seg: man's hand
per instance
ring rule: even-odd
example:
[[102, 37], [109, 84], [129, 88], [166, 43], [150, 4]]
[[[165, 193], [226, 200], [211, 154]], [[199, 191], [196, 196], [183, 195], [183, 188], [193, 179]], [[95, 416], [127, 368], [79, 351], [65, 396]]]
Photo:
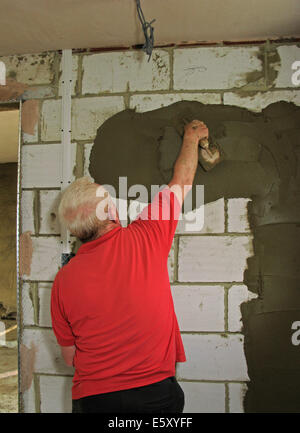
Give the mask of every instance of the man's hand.
[[198, 120], [194, 120], [186, 125], [185, 126], [185, 132], [184, 137], [187, 138], [195, 139], [199, 141], [205, 138], [208, 138], [209, 134], [208, 128], [207, 127], [204, 122]]

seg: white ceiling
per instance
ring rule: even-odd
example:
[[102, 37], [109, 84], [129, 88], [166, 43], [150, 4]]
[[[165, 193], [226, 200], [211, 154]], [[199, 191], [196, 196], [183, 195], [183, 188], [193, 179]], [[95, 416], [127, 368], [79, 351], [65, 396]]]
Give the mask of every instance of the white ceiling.
[[[51, 50], [75, 48], [126, 47], [144, 43], [144, 38], [137, 15], [135, 0], [0, 0], [0, 55], [36, 53]], [[243, 41], [267, 39], [300, 38], [300, 0], [140, 0], [147, 22], [156, 19], [154, 26], [155, 45], [207, 42]], [[0, 110], [0, 162], [10, 162], [17, 161], [18, 132], [18, 110], [4, 112]]]
[[[0, 0], [0, 55], [21, 54], [68, 48], [114, 47], [129, 46], [143, 43], [143, 34], [137, 17], [135, 0]], [[156, 45], [175, 43], [205, 41], [209, 42], [255, 40], [270, 38], [300, 37], [300, 0], [140, 0], [147, 21], [155, 20], [155, 41]]]

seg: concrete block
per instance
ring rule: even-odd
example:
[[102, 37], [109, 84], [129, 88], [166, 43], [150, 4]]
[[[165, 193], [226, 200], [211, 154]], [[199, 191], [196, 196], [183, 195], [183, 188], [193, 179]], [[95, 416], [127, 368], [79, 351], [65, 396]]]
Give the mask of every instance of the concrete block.
[[225, 385], [220, 383], [208, 383], [190, 382], [178, 381], [179, 384], [183, 390], [185, 394], [185, 404], [184, 408], [183, 413], [225, 413]]
[[248, 203], [252, 199], [238, 198], [233, 199], [228, 199], [228, 232], [238, 232], [242, 233], [249, 232], [250, 230], [247, 207]]
[[243, 403], [247, 389], [247, 383], [230, 383], [228, 384], [229, 390], [229, 412], [232, 413], [244, 413]]
[[37, 412], [36, 403], [36, 399], [34, 385], [34, 381], [32, 381], [31, 384], [30, 388], [22, 392], [21, 396], [22, 400], [23, 413], [35, 413]]
[[[188, 234], [197, 233], [201, 234], [218, 233], [224, 233], [225, 229], [224, 199], [222, 198], [217, 201], [205, 204], [203, 208], [200, 207], [192, 211], [187, 212], [182, 215], [182, 219], [178, 221], [176, 233], [181, 234]], [[197, 230], [198, 221], [202, 221], [200, 218], [203, 212], [204, 218], [204, 224], [202, 230]], [[195, 225], [195, 230], [191, 230], [193, 225]]]
[[235, 335], [197, 334], [183, 334], [182, 338], [185, 350], [187, 362], [177, 364], [177, 372], [178, 380], [182, 379], [199, 380], [217, 380], [221, 381], [225, 380], [240, 381], [249, 380], [247, 373], [247, 367], [243, 347], [243, 335], [233, 334]]
[[242, 319], [240, 307], [242, 303], [247, 302], [253, 299], [257, 298], [257, 294], [255, 294], [249, 291], [248, 290], [247, 286], [243, 285], [234, 285], [229, 289], [228, 296], [228, 330], [232, 332], [242, 332]]
[[[71, 94], [74, 95], [76, 94], [76, 89], [78, 77], [78, 62], [79, 56], [75, 54], [73, 54], [72, 57], [72, 73], [71, 80], [72, 78], [71, 90]], [[58, 96], [62, 96], [62, 62], [60, 61], [59, 69], [60, 73], [58, 92]]]
[[43, 101], [42, 105], [41, 120], [41, 141], [61, 141], [61, 127], [62, 129], [61, 120], [61, 115], [62, 103], [61, 99], [54, 100], [47, 100]]
[[[57, 343], [55, 336], [52, 329], [24, 329], [22, 335], [21, 342], [29, 349], [34, 348], [36, 352], [34, 368], [33, 372], [37, 373], [73, 375], [75, 368], [66, 366], [62, 357], [60, 347]], [[22, 356], [21, 361], [22, 363]]]
[[277, 90], [279, 91], [259, 92], [251, 96], [248, 96], [240, 94], [234, 93], [224, 93], [224, 104], [237, 106], [245, 108], [255, 112], [259, 112], [269, 105], [273, 103], [282, 101], [291, 102], [298, 106], [300, 105], [300, 92], [296, 90]]
[[148, 64], [148, 57], [140, 51], [113, 52], [107, 53], [100, 53], [83, 56], [83, 67], [82, 90], [82, 94], [96, 94], [104, 92], [111, 93], [131, 91], [151, 91], [168, 89], [170, 84], [169, 55], [167, 51], [156, 49], [153, 52], [150, 62]]
[[60, 234], [60, 227], [58, 219], [58, 208], [61, 195], [61, 192], [57, 190], [41, 190], [40, 193], [40, 234]]
[[176, 102], [183, 101], [195, 101], [200, 102], [204, 104], [221, 104], [221, 95], [216, 93], [174, 93], [172, 94], [134, 95], [130, 97], [130, 108], [134, 109], [138, 112], [144, 112], [153, 110], [168, 106]]
[[123, 96], [106, 96], [104, 97], [92, 97], [73, 99], [72, 104], [72, 138], [78, 140], [94, 140], [97, 130], [102, 124], [106, 120], [115, 114], [121, 111], [125, 108]]
[[22, 322], [23, 326], [31, 325], [35, 325], [34, 312], [33, 292], [32, 291], [31, 284], [26, 282], [23, 282], [21, 290], [22, 308]]
[[32, 87], [28, 88], [22, 95], [22, 99], [24, 100], [33, 99], [41, 99], [54, 98], [55, 96], [55, 87], [50, 85], [46, 86], [44, 86]]
[[30, 275], [24, 275], [22, 278], [25, 280], [29, 279], [32, 280], [50, 281], [54, 280], [55, 276], [58, 271], [61, 264], [61, 246], [59, 237], [32, 237], [33, 252], [31, 266], [31, 271]]
[[211, 285], [213, 286], [191, 286], [177, 285], [172, 287], [172, 292], [175, 310], [178, 320], [180, 331], [192, 331], [197, 332], [201, 331], [212, 332], [220, 332], [224, 331], [224, 290], [223, 286]]
[[175, 241], [174, 239], [169, 253], [168, 260], [168, 266], [169, 278], [170, 282], [173, 282], [175, 278], [174, 271], [175, 273], [175, 253], [174, 255], [175, 249]]
[[72, 413], [72, 395], [71, 391], [72, 387], [72, 378], [65, 376], [56, 376], [44, 375], [40, 377], [40, 384], [41, 406], [41, 413]]
[[[174, 90], [221, 89], [239, 88], [259, 79], [263, 80], [263, 65], [260, 59], [261, 53], [259, 47], [203, 47], [199, 48], [174, 49]], [[256, 77], [251, 78], [254, 72]]]
[[39, 282], [38, 285], [39, 310], [38, 315], [39, 321], [38, 325], [42, 327], [52, 327], [52, 323], [50, 309], [51, 297], [51, 293], [52, 283], [43, 283]]
[[50, 84], [54, 77], [53, 63], [55, 55], [54, 52], [45, 53], [38, 54], [16, 55], [0, 57], [0, 60], [5, 63], [7, 77], [16, 79], [19, 82], [30, 85], [45, 84]]
[[186, 236], [180, 237], [179, 248], [179, 256], [178, 261], [179, 265], [178, 272], [178, 281], [183, 282], [242, 282], [244, 272], [247, 266], [247, 258], [253, 254], [252, 247], [252, 238], [249, 236]]
[[276, 88], [290, 87], [294, 87], [292, 80], [292, 75], [296, 71], [292, 69], [292, 64], [296, 61], [300, 61], [300, 47], [296, 45], [286, 45], [277, 47], [277, 52], [280, 58], [279, 64], [273, 66], [277, 72], [277, 76], [274, 82]]
[[30, 231], [34, 234], [35, 230], [34, 229], [34, 212], [33, 208], [34, 204], [34, 191], [23, 190], [21, 193], [20, 206], [20, 232], [23, 233], [23, 232]]
[[[38, 187], [42, 188], [61, 187], [61, 174], [62, 154], [63, 148], [61, 144], [39, 145], [41, 144], [22, 146], [21, 151], [22, 162], [21, 167], [21, 184], [22, 188], [36, 188]], [[72, 150], [71, 159], [71, 166], [75, 167], [76, 159], [76, 143], [72, 143], [71, 150]], [[70, 180], [71, 181], [75, 180], [73, 174]]]

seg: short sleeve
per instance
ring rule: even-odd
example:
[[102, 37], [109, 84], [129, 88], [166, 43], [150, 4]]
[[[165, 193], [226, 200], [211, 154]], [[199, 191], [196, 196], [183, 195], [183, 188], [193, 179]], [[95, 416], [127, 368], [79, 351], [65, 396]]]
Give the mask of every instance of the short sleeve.
[[60, 291], [61, 288], [59, 282], [58, 276], [57, 275], [52, 285], [51, 296], [51, 313], [52, 325], [53, 331], [56, 337], [58, 344], [62, 346], [71, 346], [75, 344], [75, 339], [70, 326], [65, 316], [61, 300]]
[[136, 221], [143, 221], [143, 222], [147, 228], [151, 228], [159, 234], [162, 244], [166, 246], [167, 252], [170, 250], [180, 214], [181, 208], [179, 201], [173, 191], [167, 186], [162, 191], [158, 192], [151, 202], [137, 217]]

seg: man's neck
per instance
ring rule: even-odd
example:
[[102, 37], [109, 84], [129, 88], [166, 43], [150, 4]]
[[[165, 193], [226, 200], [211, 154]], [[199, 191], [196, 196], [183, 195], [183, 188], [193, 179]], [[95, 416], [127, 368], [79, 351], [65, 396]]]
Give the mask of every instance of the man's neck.
[[121, 227], [121, 224], [118, 222], [112, 221], [104, 228], [99, 230], [97, 238], [98, 238], [104, 235], [114, 229], [118, 227]]
[[122, 227], [121, 226], [120, 222], [116, 221], [112, 221], [103, 228], [98, 230], [98, 233], [88, 239], [80, 239], [81, 243], [87, 243], [95, 240], [101, 237], [112, 230], [118, 227]]

